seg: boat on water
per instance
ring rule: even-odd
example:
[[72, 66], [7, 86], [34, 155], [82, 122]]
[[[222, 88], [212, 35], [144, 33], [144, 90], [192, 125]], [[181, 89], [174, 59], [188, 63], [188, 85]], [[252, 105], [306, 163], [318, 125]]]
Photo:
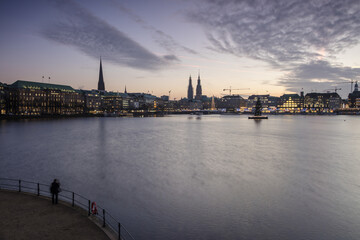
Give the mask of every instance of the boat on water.
[[247, 118], [250, 119], [259, 120], [264, 119], [268, 119], [268, 117], [266, 116], [262, 116], [262, 111], [261, 113], [262, 105], [260, 99], [261, 98], [258, 98], [256, 104], [256, 106], [254, 116], [251, 116]]

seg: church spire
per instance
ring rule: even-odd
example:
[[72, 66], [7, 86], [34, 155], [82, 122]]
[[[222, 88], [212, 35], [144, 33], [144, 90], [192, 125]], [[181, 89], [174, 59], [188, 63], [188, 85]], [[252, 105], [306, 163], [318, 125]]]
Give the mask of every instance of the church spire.
[[102, 65], [102, 61], [100, 57], [100, 69], [99, 74], [98, 89], [100, 91], [105, 91], [105, 88], [103, 76]]
[[196, 90], [196, 94], [195, 99], [200, 100], [201, 100], [202, 92], [201, 82], [200, 77], [200, 69], [199, 71], [197, 85]]
[[126, 86], [125, 84], [125, 89], [124, 93], [127, 93]]
[[193, 98], [193, 89], [191, 75], [190, 75], [189, 79], [188, 94], [188, 100], [192, 100]]

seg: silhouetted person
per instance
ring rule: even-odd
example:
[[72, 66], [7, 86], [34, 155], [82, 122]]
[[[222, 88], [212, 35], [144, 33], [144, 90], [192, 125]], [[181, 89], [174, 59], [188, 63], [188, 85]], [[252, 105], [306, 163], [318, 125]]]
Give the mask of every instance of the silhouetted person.
[[52, 182], [50, 190], [52, 194], [52, 204], [57, 204], [58, 202], [58, 194], [60, 191], [60, 184], [58, 180], [56, 179], [55, 178], [53, 182]]

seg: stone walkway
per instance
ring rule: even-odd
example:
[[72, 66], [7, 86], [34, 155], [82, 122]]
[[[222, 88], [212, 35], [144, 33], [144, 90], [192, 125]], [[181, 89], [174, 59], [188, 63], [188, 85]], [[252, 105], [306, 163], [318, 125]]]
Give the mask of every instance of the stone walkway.
[[110, 239], [101, 228], [88, 218], [86, 211], [78, 208], [73, 208], [64, 204], [52, 205], [51, 199], [35, 196], [30, 194], [8, 191], [4, 190], [0, 190], [0, 209], [1, 213], [0, 222], [0, 240], [27, 239], [48, 240], [73, 239], [81, 240], [83, 239], [90, 240], [94, 239], [101, 240], [108, 240]]

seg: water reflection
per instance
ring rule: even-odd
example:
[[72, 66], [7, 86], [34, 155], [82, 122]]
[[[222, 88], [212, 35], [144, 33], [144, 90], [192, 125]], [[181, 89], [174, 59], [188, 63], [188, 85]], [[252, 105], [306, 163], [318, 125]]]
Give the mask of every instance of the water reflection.
[[185, 116], [161, 118], [110, 118], [76, 119], [56, 121], [1, 122], [0, 147], [0, 176], [47, 182], [55, 178], [62, 180], [62, 185], [95, 200], [121, 221], [137, 239], [278, 239], [282, 240], [319, 239], [360, 239], [360, 204], [359, 200], [360, 164], [354, 156], [358, 155], [356, 146], [360, 146], [360, 119], [348, 116], [332, 117], [272, 116], [271, 120], [250, 120], [245, 116]]

